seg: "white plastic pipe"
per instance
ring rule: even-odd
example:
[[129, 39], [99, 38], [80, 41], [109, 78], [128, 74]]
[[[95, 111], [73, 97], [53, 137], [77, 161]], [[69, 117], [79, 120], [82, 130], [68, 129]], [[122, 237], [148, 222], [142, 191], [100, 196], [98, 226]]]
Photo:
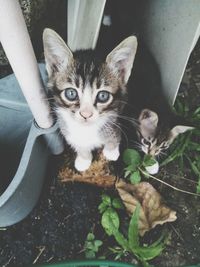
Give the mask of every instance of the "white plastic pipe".
[[40, 75], [36, 59], [30, 39], [21, 9], [18, 0], [0, 0], [0, 41], [3, 47], [11, 66], [15, 74], [21, 88], [30, 108], [35, 119], [35, 120], [40, 128], [50, 128], [53, 124], [53, 120], [50, 113], [50, 108]]

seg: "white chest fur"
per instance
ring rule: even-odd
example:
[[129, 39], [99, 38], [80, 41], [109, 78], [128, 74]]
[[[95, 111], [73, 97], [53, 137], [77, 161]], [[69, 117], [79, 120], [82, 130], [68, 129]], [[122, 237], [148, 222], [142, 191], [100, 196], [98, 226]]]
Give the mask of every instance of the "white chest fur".
[[70, 125], [69, 129], [68, 127], [68, 132], [66, 138], [69, 144], [73, 146], [76, 150], [76, 148], [80, 148], [90, 150], [92, 150], [99, 147], [103, 145], [103, 143], [99, 135], [98, 127], [97, 127], [94, 125], [89, 125], [85, 126], [79, 125]]
[[59, 124], [61, 131], [65, 138], [68, 144], [72, 146], [75, 150], [82, 149], [88, 150], [90, 151], [96, 148], [98, 148], [102, 146], [104, 142], [103, 141], [100, 135], [100, 124], [99, 122], [91, 124], [83, 125], [85, 124], [76, 121], [69, 116], [65, 114], [62, 114], [62, 111], [57, 114], [61, 115], [59, 117]]

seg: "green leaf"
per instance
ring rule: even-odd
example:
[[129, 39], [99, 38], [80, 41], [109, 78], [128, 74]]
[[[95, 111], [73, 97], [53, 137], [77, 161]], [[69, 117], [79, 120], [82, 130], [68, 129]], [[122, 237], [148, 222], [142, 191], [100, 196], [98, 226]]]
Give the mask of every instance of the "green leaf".
[[139, 230], [138, 226], [140, 211], [140, 206], [138, 203], [134, 212], [130, 221], [128, 232], [128, 239], [130, 248], [133, 250], [138, 247], [139, 247]]
[[136, 150], [132, 149], [126, 149], [123, 154], [123, 160], [126, 165], [131, 165], [133, 169], [134, 168], [135, 168], [140, 165], [142, 160], [141, 161], [141, 157], [140, 155]]
[[185, 155], [192, 169], [192, 170], [196, 176], [200, 176], [200, 171], [197, 167], [193, 161], [192, 163], [192, 160], [186, 155]]
[[95, 247], [92, 241], [86, 241], [85, 244], [85, 246], [84, 246], [86, 250], [94, 250]]
[[102, 213], [107, 209], [107, 205], [104, 203], [100, 203], [100, 205], [98, 207], [99, 212]]
[[132, 173], [130, 177], [130, 181], [132, 184], [136, 184], [140, 182], [141, 180], [141, 176], [139, 171], [136, 171]]
[[193, 114], [196, 115], [200, 113], [200, 107], [198, 107], [194, 112]]
[[114, 260], [117, 261], [121, 259], [124, 253], [120, 253], [115, 256]]
[[115, 239], [120, 246], [125, 250], [128, 251], [130, 250], [128, 240], [123, 236], [124, 235], [120, 233], [118, 229], [114, 229], [113, 234], [115, 238]]
[[143, 261], [150, 260], [156, 257], [161, 254], [161, 253], [165, 247], [164, 235], [163, 234], [160, 238], [150, 245], [146, 247], [138, 247], [135, 252]]
[[151, 247], [141, 247], [137, 248], [137, 252], [136, 253], [144, 260], [150, 260], [158, 256], [159, 255], [160, 255], [164, 248], [164, 244], [162, 243], [155, 246]]
[[94, 243], [95, 247], [100, 248], [98, 247], [102, 246], [103, 242], [100, 240], [95, 240]]
[[193, 151], [200, 151], [200, 144], [199, 144], [195, 142], [190, 141], [188, 146], [188, 150]]
[[114, 198], [112, 202], [112, 206], [116, 209], [124, 209], [124, 207], [122, 203], [121, 199], [117, 198]]
[[105, 194], [103, 194], [102, 197], [102, 201], [105, 205], [110, 206], [111, 204], [111, 197]]
[[167, 240], [166, 234], [162, 234], [159, 238], [150, 245], [147, 247], [151, 248], [155, 247], [161, 244], [163, 244], [164, 247], [164, 245], [168, 239]]
[[99, 247], [98, 247], [93, 244], [93, 249], [90, 249], [94, 252], [97, 253], [99, 251]]
[[111, 197], [105, 194], [104, 194], [101, 196], [102, 200], [102, 201], [98, 207], [98, 210], [101, 212], [99, 213], [103, 213], [107, 208], [107, 207], [111, 206]]
[[155, 158], [154, 158], [150, 155], [145, 155], [143, 161], [143, 165], [144, 167], [153, 166], [155, 163], [156, 165], [156, 161], [157, 162]]
[[101, 223], [104, 229], [109, 236], [111, 236], [116, 229], [118, 229], [120, 224], [118, 215], [116, 211], [112, 208], [108, 208], [103, 214], [102, 216]]
[[184, 133], [186, 134], [178, 137], [177, 136], [177, 141], [176, 145], [177, 144], [175, 148], [171, 153], [160, 165], [161, 166], [167, 165], [169, 163], [173, 161], [177, 158], [183, 155], [184, 152], [187, 147], [188, 147], [190, 139], [192, 132], [191, 131], [187, 133], [189, 134]]
[[96, 256], [95, 252], [90, 250], [87, 251], [86, 249], [85, 254], [86, 259], [94, 259]]
[[124, 176], [124, 178], [127, 178], [131, 173], [131, 171], [130, 170], [126, 170]]
[[131, 171], [129, 172], [135, 171], [135, 167], [132, 165], [128, 165], [125, 169], [127, 171]]
[[94, 234], [92, 233], [88, 233], [87, 237], [87, 241], [93, 241], [95, 238]]

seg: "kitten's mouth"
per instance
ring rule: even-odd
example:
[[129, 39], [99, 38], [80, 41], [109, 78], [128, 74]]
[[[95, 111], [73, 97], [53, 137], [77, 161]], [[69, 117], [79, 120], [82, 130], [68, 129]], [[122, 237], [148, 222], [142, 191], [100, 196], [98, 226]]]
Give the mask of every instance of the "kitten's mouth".
[[92, 120], [84, 119], [78, 122], [82, 123], [80, 124], [87, 125], [92, 124]]

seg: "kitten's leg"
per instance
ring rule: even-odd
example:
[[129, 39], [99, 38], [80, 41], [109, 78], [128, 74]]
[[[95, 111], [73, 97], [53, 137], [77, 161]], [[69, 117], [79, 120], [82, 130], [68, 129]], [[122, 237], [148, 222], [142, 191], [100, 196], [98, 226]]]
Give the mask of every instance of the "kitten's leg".
[[103, 151], [103, 153], [107, 160], [114, 161], [116, 161], [118, 158], [120, 154], [119, 151], [119, 143], [108, 143], [106, 144], [105, 145]]
[[92, 153], [89, 151], [84, 150], [80, 150], [78, 151], [77, 152], [77, 156], [75, 160], [75, 168], [79, 171], [83, 171], [87, 170], [90, 166], [92, 161]]

